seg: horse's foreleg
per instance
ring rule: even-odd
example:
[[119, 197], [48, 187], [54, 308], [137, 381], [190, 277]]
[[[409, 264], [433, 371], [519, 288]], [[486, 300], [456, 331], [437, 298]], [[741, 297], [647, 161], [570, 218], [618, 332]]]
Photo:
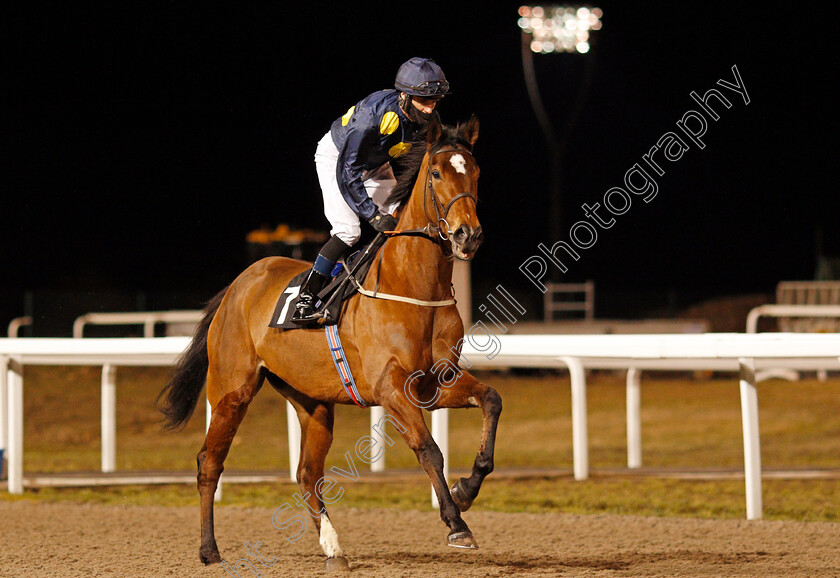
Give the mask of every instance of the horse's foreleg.
[[[301, 456], [297, 472], [297, 479], [303, 494], [295, 499], [301, 499], [313, 518], [319, 534], [319, 542], [326, 557], [326, 571], [341, 571], [350, 569], [338, 540], [338, 536], [327, 513], [324, 501], [325, 495], [331, 491], [324, 480], [324, 464], [333, 439], [334, 405], [307, 400], [303, 403], [293, 400], [301, 426]], [[335, 497], [335, 490], [327, 497], [327, 501]]]
[[461, 517], [459, 509], [450, 493], [443, 471], [444, 460], [441, 452], [430, 433], [423, 418], [421, 409], [404, 397], [394, 396], [382, 404], [387, 413], [398, 422], [393, 424], [402, 434], [410, 448], [414, 451], [421, 466], [425, 470], [431, 481], [439, 503], [441, 519], [449, 527], [448, 544], [453, 547], [468, 548], [478, 548], [477, 544], [469, 528]]
[[483, 481], [494, 469], [494, 449], [497, 426], [502, 408], [502, 400], [497, 391], [481, 383], [469, 373], [462, 372], [455, 383], [449, 387], [440, 387], [440, 397], [432, 409], [449, 408], [462, 408], [480, 406], [483, 411], [483, 422], [480, 446], [469, 478], [462, 478], [451, 487], [451, 495], [462, 512], [468, 510], [477, 496]]
[[[220, 476], [224, 469], [224, 463], [234, 437], [255, 392], [256, 378], [255, 377], [239, 389], [229, 393], [219, 400], [213, 408], [210, 425], [208, 429], [204, 444], [197, 457], [198, 472], [197, 479], [198, 490], [200, 495], [201, 529], [200, 559], [205, 564], [220, 563], [221, 559], [214, 535], [214, 496]], [[208, 389], [212, 379], [212, 374], [208, 379]]]

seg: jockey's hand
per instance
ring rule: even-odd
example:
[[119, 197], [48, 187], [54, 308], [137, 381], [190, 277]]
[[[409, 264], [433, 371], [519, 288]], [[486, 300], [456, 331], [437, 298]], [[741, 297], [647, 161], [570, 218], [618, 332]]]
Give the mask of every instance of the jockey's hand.
[[396, 218], [389, 214], [381, 213], [377, 213], [374, 217], [369, 220], [369, 222], [376, 231], [382, 233], [395, 230], [397, 226], [398, 222]]

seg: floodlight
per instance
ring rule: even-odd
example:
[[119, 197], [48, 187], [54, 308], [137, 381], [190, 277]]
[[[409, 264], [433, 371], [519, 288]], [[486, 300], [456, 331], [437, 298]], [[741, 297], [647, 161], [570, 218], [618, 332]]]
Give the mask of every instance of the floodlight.
[[589, 51], [589, 41], [590, 31], [600, 30], [603, 11], [599, 8], [564, 6], [521, 6], [518, 10], [519, 16], [518, 24], [523, 32], [531, 36], [530, 48], [534, 53], [572, 52], [585, 53]]
[[584, 58], [585, 67], [584, 78], [578, 83], [576, 103], [569, 112], [564, 132], [558, 138], [547, 113], [538, 88], [534, 63], [534, 54], [569, 53], [585, 54], [590, 52], [593, 32], [601, 29], [603, 12], [600, 8], [585, 6], [523, 6], [518, 9], [518, 25], [521, 30], [521, 46], [523, 69], [528, 94], [534, 111], [545, 138], [551, 164], [550, 176], [549, 215], [553, 238], [560, 238], [561, 218], [561, 188], [564, 159], [570, 136], [582, 108], [590, 80], [593, 60], [592, 56]]

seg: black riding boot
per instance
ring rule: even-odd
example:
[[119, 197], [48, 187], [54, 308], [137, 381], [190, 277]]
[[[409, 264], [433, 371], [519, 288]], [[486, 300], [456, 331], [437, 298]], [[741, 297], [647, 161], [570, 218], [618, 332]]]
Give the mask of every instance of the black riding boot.
[[300, 291], [299, 299], [296, 305], [296, 310], [292, 318], [292, 322], [302, 324], [313, 320], [317, 318], [315, 307], [317, 300], [317, 294], [325, 285], [328, 277], [314, 270], [314, 267], [310, 271]]

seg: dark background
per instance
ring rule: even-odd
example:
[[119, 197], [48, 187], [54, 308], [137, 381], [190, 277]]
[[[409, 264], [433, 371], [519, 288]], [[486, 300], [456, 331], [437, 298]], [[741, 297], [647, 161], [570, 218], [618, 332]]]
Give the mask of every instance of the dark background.
[[[328, 229], [312, 159], [316, 144], [332, 120], [370, 91], [390, 87], [399, 64], [416, 55], [434, 58], [444, 69], [454, 90], [438, 109], [449, 124], [479, 115], [480, 215], [487, 239], [473, 263], [474, 303], [499, 282], [530, 304], [542, 297], [517, 267], [543, 244], [567, 239], [570, 224], [583, 218], [581, 204], [598, 202], [687, 110], [698, 108], [688, 94], [718, 87], [734, 104], [709, 126], [703, 151], [694, 146], [658, 180], [659, 194], [651, 203], [635, 202], [562, 279], [596, 281], [597, 316], [631, 317], [669, 313], [702, 299], [747, 293], [771, 293], [779, 280], [814, 279], [817, 252], [839, 256], [836, 83], [838, 60], [826, 4], [690, 2], [672, 3], [603, 2], [603, 29], [595, 33], [590, 54], [534, 55], [540, 90], [557, 134], [566, 134], [587, 64], [593, 72], [581, 112], [570, 134], [562, 186], [562, 238], [555, 238], [549, 218], [549, 157], [525, 86], [516, 2], [433, 2], [341, 5], [312, 2], [289, 9], [276, 2], [223, 8], [177, 2], [3, 5], [2, 12], [5, 67], [0, 222], [0, 329], [13, 317], [34, 312], [36, 321], [98, 310], [198, 308], [249, 264], [245, 236], [260, 225]], [[737, 65], [752, 102], [716, 85], [717, 79], [733, 80], [732, 65]]]

